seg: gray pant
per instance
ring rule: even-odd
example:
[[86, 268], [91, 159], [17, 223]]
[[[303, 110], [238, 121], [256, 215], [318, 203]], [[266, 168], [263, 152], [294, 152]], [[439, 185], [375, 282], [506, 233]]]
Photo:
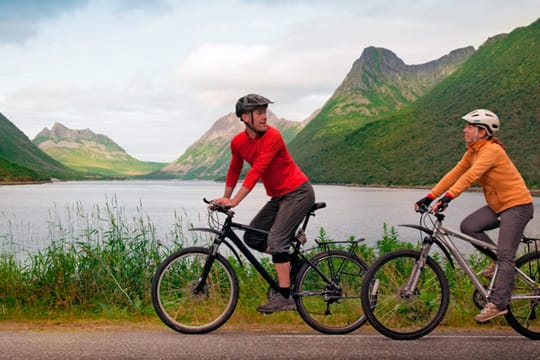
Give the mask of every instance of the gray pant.
[[498, 271], [494, 290], [490, 297], [489, 302], [494, 303], [501, 310], [506, 308], [510, 300], [514, 282], [514, 278], [515, 256], [525, 227], [533, 216], [534, 208], [532, 204], [514, 206], [506, 210], [499, 214], [495, 213], [487, 206], [481, 208], [466, 217], [461, 224], [461, 231], [466, 234], [485, 242], [490, 243], [494, 243], [483, 231], [499, 228], [499, 234], [497, 248], [497, 261]]
[[271, 254], [284, 253], [288, 253], [290, 249], [290, 245], [295, 235], [296, 230], [301, 222], [313, 205], [315, 200], [315, 196], [313, 188], [310, 182], [306, 182], [291, 192], [280, 197], [271, 198], [252, 220], [250, 226], [260, 229], [266, 230], [270, 232], [268, 236], [261, 235], [254, 232], [246, 231], [244, 235], [244, 240], [248, 246], [260, 251], [265, 251], [268, 247]]

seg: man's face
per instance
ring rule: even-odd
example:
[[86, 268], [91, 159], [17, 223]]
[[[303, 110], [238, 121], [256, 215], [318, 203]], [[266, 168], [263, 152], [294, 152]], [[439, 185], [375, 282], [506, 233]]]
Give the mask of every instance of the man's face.
[[246, 113], [242, 114], [242, 121], [246, 122], [252, 126], [255, 131], [260, 132], [265, 132], [267, 129], [267, 107], [256, 108], [252, 113], [253, 121], [252, 121], [250, 113]]

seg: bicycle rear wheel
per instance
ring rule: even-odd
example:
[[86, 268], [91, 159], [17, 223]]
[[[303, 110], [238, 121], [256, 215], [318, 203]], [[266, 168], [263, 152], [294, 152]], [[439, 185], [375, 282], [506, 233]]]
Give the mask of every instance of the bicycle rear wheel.
[[199, 284], [206, 263], [209, 257], [209, 249], [205, 248], [193, 247], [178, 251], [168, 257], [158, 268], [153, 279], [151, 291], [153, 305], [160, 319], [169, 327], [179, 332], [186, 333], [204, 333], [212, 331], [218, 328], [228, 320], [234, 311], [238, 300], [239, 289], [236, 275], [232, 267], [223, 256], [218, 254], [214, 261], [204, 284]]
[[522, 271], [531, 279], [536, 283], [534, 285], [528, 284], [516, 273], [515, 278], [514, 288], [512, 293], [512, 297], [521, 296], [539, 296], [539, 298], [533, 299], [516, 299], [511, 301], [508, 308], [508, 312], [505, 317], [510, 326], [520, 334], [532, 339], [540, 340], [540, 252], [533, 252], [520, 257], [516, 262], [516, 267]]
[[427, 335], [438, 325], [445, 315], [449, 301], [449, 289], [448, 282], [441, 268], [433, 259], [428, 257], [425, 265], [421, 270], [417, 284], [412, 294], [406, 294], [405, 289], [411, 277], [414, 265], [419, 258], [420, 252], [412, 250], [398, 250], [387, 254], [377, 260], [369, 269], [365, 276], [361, 291], [363, 308], [368, 319], [372, 326], [382, 334], [395, 340], [411, 340]]
[[[360, 288], [364, 274], [367, 270], [367, 264], [354, 254], [345, 251], [331, 250], [316, 255], [309, 260], [318, 268], [316, 269], [305, 263], [296, 277], [296, 291], [294, 295], [298, 311], [303, 320], [314, 329], [324, 333], [333, 334], [342, 334], [350, 332], [360, 327], [366, 321], [360, 301]], [[325, 280], [318, 271], [322, 273], [330, 282]]]

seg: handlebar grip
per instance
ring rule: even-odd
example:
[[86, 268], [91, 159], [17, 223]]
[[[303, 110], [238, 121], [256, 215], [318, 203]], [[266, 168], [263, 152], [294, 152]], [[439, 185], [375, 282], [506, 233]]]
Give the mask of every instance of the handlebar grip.
[[208, 207], [212, 210], [221, 212], [227, 214], [228, 212], [231, 208], [230, 206], [224, 206], [216, 203], [211, 200], [209, 200], [205, 198], [203, 198], [203, 202], [204, 202], [210, 206]]

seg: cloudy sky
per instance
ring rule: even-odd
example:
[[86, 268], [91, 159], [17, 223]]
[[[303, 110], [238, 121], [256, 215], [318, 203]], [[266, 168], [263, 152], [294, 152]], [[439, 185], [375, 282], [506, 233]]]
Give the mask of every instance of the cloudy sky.
[[261, 93], [276, 102], [272, 109], [278, 116], [293, 120], [302, 120], [324, 104], [344, 78], [365, 47], [374, 46], [389, 48], [408, 64], [419, 64], [434, 60], [455, 49], [471, 45], [478, 48], [488, 37], [528, 25], [540, 17], [540, 0], [412, 0], [220, 0], [0, 0], [0, 111], [31, 139], [42, 129], [59, 122], [73, 129], [89, 129], [109, 136], [133, 156], [141, 160], [169, 162], [177, 158], [220, 117], [232, 111], [237, 98], [249, 92]]

